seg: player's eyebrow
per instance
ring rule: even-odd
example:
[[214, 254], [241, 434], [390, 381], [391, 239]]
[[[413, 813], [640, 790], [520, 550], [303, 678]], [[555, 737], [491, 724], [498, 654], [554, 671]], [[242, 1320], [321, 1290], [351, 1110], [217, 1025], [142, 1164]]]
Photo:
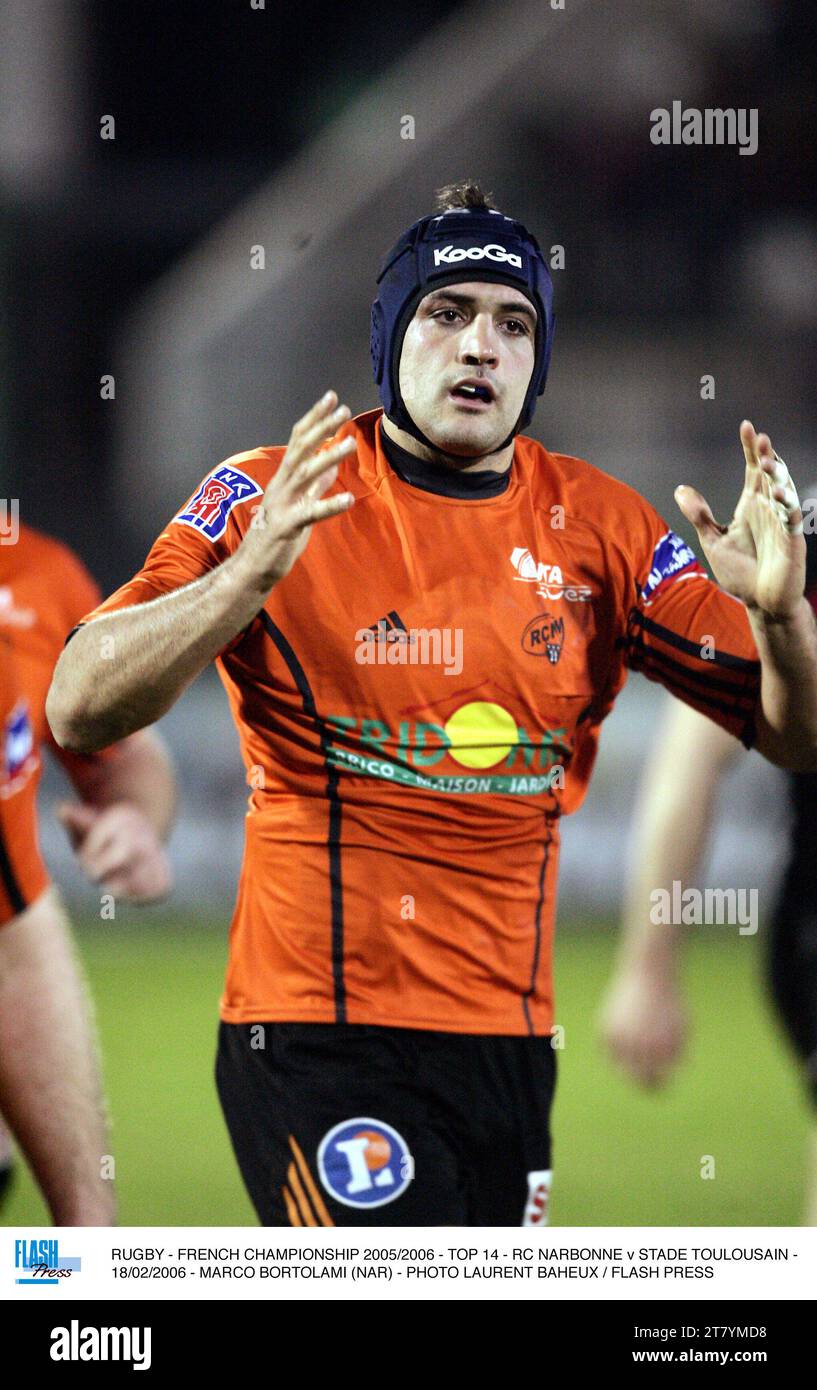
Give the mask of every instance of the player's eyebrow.
[[[466, 295], [446, 289], [442, 289], [430, 293], [427, 301], [428, 307], [436, 306], [443, 301], [451, 302], [462, 307], [472, 307], [476, 302], [472, 296]], [[497, 306], [497, 311], [527, 318], [534, 326], [537, 320], [536, 310], [524, 300], [505, 302]]]

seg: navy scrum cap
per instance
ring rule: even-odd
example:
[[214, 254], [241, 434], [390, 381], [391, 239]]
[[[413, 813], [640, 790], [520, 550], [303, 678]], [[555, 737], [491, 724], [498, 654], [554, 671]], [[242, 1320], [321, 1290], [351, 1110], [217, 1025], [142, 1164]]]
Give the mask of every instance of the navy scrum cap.
[[537, 397], [544, 392], [553, 338], [552, 279], [537, 241], [522, 224], [491, 208], [456, 208], [417, 220], [401, 237], [385, 257], [378, 278], [378, 294], [371, 310], [371, 352], [375, 378], [386, 416], [423, 443], [435, 447], [410, 417], [399, 390], [399, 365], [404, 335], [421, 299], [432, 290], [456, 282], [480, 280], [505, 283], [522, 291], [537, 309], [534, 368], [518, 420], [508, 437], [493, 452], [503, 448], [531, 421]]

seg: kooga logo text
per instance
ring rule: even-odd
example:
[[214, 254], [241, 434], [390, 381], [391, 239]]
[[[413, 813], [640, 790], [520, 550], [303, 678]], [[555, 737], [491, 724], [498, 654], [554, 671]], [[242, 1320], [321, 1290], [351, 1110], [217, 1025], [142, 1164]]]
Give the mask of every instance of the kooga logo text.
[[487, 259], [499, 262], [505, 262], [517, 268], [521, 268], [522, 261], [520, 256], [510, 252], [498, 244], [490, 244], [483, 246], [475, 246], [468, 248], [448, 246], [434, 249], [434, 266], [456, 263], [465, 259], [476, 260]]

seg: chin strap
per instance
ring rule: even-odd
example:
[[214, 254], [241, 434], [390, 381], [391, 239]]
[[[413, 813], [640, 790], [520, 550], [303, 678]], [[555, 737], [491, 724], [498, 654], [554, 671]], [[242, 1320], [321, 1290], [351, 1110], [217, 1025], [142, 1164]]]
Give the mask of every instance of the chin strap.
[[519, 431], [519, 422], [502, 443], [489, 450], [482, 451], [472, 455], [449, 453], [429, 438], [416, 424], [403, 404], [402, 419], [408, 423], [401, 423], [391, 415], [386, 416], [394, 425], [409, 434], [437, 454], [447, 458], [468, 461], [474, 461], [491, 456], [507, 447], [514, 439]]

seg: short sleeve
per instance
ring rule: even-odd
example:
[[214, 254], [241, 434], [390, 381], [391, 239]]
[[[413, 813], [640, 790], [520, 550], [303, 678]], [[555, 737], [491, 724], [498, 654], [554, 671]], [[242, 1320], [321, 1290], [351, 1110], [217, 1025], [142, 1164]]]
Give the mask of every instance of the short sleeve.
[[[241, 468], [229, 460], [205, 476], [155, 541], [140, 571], [111, 595], [82, 616], [68, 634], [67, 642], [79, 627], [107, 614], [150, 601], [195, 581], [223, 563], [238, 545], [252, 516], [250, 503], [264, 494], [262, 484], [246, 463]], [[243, 634], [238, 634], [223, 650], [228, 651], [240, 641]]]
[[755, 718], [760, 695], [761, 669], [745, 605], [721, 589], [705, 572], [691, 547], [650, 508], [644, 535], [630, 558], [637, 597], [629, 612], [625, 645], [625, 665], [664, 686], [670, 693], [707, 716], [751, 748], [755, 735]]

